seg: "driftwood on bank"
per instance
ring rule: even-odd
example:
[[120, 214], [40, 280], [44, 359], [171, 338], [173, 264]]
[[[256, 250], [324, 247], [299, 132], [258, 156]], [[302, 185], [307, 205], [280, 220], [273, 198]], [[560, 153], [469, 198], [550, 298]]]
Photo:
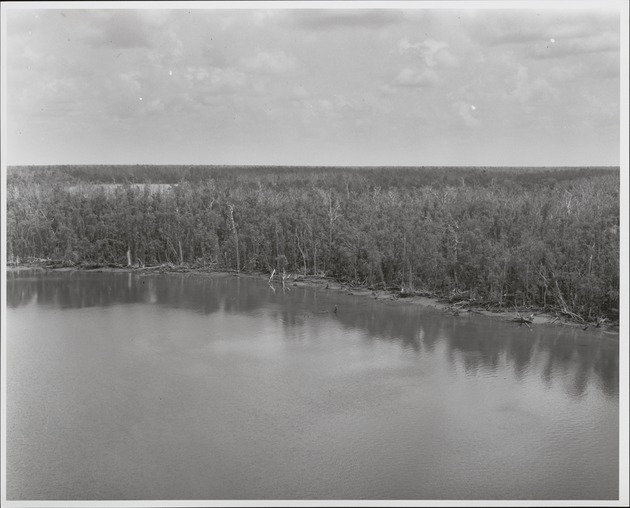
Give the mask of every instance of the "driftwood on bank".
[[534, 313], [533, 313], [526, 317], [527, 316], [523, 316], [518, 312], [517, 311], [517, 315], [513, 320], [514, 322], [519, 323], [519, 327], [520, 326], [524, 324], [529, 328], [531, 329], [529, 325], [533, 324], [534, 318]]

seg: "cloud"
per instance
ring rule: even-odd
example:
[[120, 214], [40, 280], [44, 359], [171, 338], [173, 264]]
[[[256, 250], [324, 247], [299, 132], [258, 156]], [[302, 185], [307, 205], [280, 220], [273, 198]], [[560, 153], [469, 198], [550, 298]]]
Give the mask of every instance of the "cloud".
[[246, 83], [246, 78], [243, 73], [233, 68], [201, 67], [187, 67], [184, 73], [184, 77], [190, 87], [208, 92], [219, 93], [232, 93], [243, 87]]
[[278, 15], [278, 11], [270, 10], [257, 10], [252, 11], [253, 20], [253, 24], [258, 27], [265, 27], [274, 22]]
[[437, 73], [431, 69], [422, 69], [404, 68], [392, 81], [390, 86], [399, 87], [428, 87], [436, 85], [439, 80]]
[[607, 53], [594, 58], [584, 58], [569, 62], [561, 62], [549, 68], [545, 75], [553, 85], [574, 87], [576, 82], [580, 81], [582, 88], [586, 85], [588, 81], [596, 81], [603, 85], [603, 80], [619, 79], [620, 72], [619, 59], [618, 55]]
[[212, 43], [207, 43], [201, 50], [201, 54], [206, 64], [210, 65], [214, 67], [229, 67], [233, 63], [233, 59], [227, 55], [225, 49], [219, 46]]
[[246, 83], [245, 75], [240, 71], [233, 69], [212, 68], [210, 75], [210, 83], [213, 89], [217, 90], [233, 89], [241, 87]]
[[[182, 139], [206, 155], [208, 135], [240, 157], [244, 140], [269, 139], [280, 131], [313, 146], [312, 152], [296, 150], [296, 160], [320, 157], [319, 134], [330, 143], [330, 159], [343, 151], [353, 139], [366, 143], [357, 153], [357, 161], [377, 155], [375, 139], [405, 138], [411, 153], [417, 151], [417, 129], [431, 134], [429, 143], [471, 138], [490, 153], [497, 145], [496, 134], [523, 142], [523, 135], [550, 144], [558, 132], [557, 154], [568, 153], [566, 126], [619, 124], [619, 15], [602, 14], [596, 9], [576, 14], [549, 10], [439, 9], [321, 9], [180, 9], [174, 10], [48, 9], [7, 12], [7, 91], [9, 130], [29, 132], [22, 139], [55, 132], [67, 132], [59, 145], [60, 160], [73, 150], [72, 141], [93, 131], [94, 140], [84, 143], [84, 152], [100, 153], [106, 132], [124, 145], [145, 135], [145, 146], [165, 150], [155, 133], [181, 129]], [[277, 141], [264, 144], [268, 154], [284, 150], [287, 141], [277, 134]], [[14, 158], [30, 159], [33, 143], [24, 141]], [[112, 158], [125, 159], [124, 150], [118, 148]], [[530, 150], [526, 147], [509, 155], [513, 159]], [[452, 158], [452, 150], [444, 150], [444, 159]], [[180, 156], [174, 147], [168, 160]], [[497, 155], [483, 155], [497, 161]]]
[[549, 98], [553, 95], [552, 90], [547, 80], [541, 77], [531, 80], [529, 76], [528, 68], [521, 64], [517, 64], [517, 71], [514, 78], [515, 86], [509, 94], [509, 97], [516, 99], [519, 103], [525, 103], [533, 99]]
[[7, 28], [8, 36], [13, 38], [21, 34], [27, 34], [32, 31], [40, 29], [44, 22], [40, 15], [39, 11], [12, 9], [6, 9]]
[[408, 38], [406, 37], [398, 41], [397, 45], [399, 53], [403, 53], [408, 51], [411, 50], [416, 50], [421, 48], [423, 44], [423, 43], [420, 42], [416, 43], [410, 43]]
[[333, 124], [349, 124], [365, 126], [369, 125], [376, 121], [381, 121], [387, 109], [380, 99], [370, 93], [354, 95], [349, 94], [313, 95], [300, 86], [294, 88], [292, 106], [287, 112], [290, 116], [297, 115], [305, 125], [311, 125], [318, 121], [325, 122], [327, 129]]
[[461, 122], [467, 127], [471, 129], [476, 129], [481, 126], [481, 121], [474, 116], [474, 110], [470, 104], [462, 101], [457, 101], [459, 102], [452, 103], [451, 106], [458, 116]]
[[261, 51], [258, 51], [256, 55], [242, 58], [241, 61], [242, 65], [247, 69], [264, 73], [281, 74], [293, 69], [296, 67], [296, 60], [282, 51], [273, 53]]
[[441, 53], [449, 53], [445, 50], [449, 45], [445, 42], [437, 41], [430, 39], [424, 41], [423, 45], [425, 49], [423, 52], [423, 54], [426, 64], [430, 67], [436, 66], [436, 56]]
[[447, 42], [428, 39], [422, 42], [412, 43], [406, 38], [399, 40], [397, 45], [399, 53], [415, 52], [419, 52], [423, 58], [427, 66], [432, 67], [438, 66], [447, 67], [452, 67], [457, 65], [457, 59], [448, 51], [449, 45]]
[[291, 9], [262, 9], [258, 8], [252, 9], [226, 9], [201, 9], [194, 11], [194, 15], [199, 16], [201, 12], [207, 15], [206, 21], [212, 19], [221, 32], [229, 32], [235, 30], [251, 29], [255, 30], [266, 29], [273, 30], [286, 22], [287, 15], [284, 13], [290, 13]]
[[555, 32], [540, 25], [525, 23], [510, 19], [497, 23], [489, 23], [487, 19], [473, 31], [473, 37], [481, 42], [491, 46], [505, 45], [523, 43], [534, 41], [547, 40]]
[[620, 49], [620, 39], [618, 34], [608, 32], [587, 37], [562, 39], [558, 37], [553, 44], [550, 41], [540, 42], [530, 49], [528, 53], [530, 57], [541, 59], [583, 55], [591, 53], [618, 53]]
[[610, 30], [611, 26], [619, 26], [619, 15], [614, 11], [598, 11], [586, 10], [564, 11], [551, 11], [543, 16], [536, 10], [523, 10], [504, 11], [481, 11], [473, 13], [471, 19], [464, 25], [468, 34], [472, 39], [491, 46], [529, 43], [538, 41], [545, 42], [554, 37], [558, 41], [569, 38], [584, 38], [593, 37]]
[[159, 39], [148, 53], [149, 59], [157, 65], [164, 67], [168, 67], [173, 66], [180, 62], [184, 56], [184, 46], [182, 40], [178, 35], [175, 27], [171, 27], [161, 31]]
[[297, 98], [301, 99], [309, 97], [310, 94], [306, 88], [300, 85], [294, 87], [292, 91], [294, 96]]
[[[94, 46], [110, 46], [118, 48], [128, 48], [151, 47], [151, 34], [150, 25], [140, 11], [102, 10], [84, 11], [84, 21], [75, 25], [78, 29], [76, 33], [87, 43]], [[62, 13], [63, 17], [67, 15]]]
[[118, 76], [118, 80], [121, 90], [128, 93], [134, 94], [138, 94], [142, 91], [141, 77], [140, 73], [136, 72], [131, 72], [127, 73], [123, 73]]
[[34, 67], [40, 69], [46, 68], [48, 71], [57, 63], [57, 57], [53, 54], [38, 51], [26, 45], [21, 47], [21, 54], [16, 52], [15, 54], [21, 59], [23, 63], [26, 63], [28, 67]]
[[81, 80], [65, 77], [60, 77], [44, 83], [36, 93], [36, 99], [34, 99], [32, 106], [39, 108], [38, 114], [46, 116], [53, 115], [60, 117], [75, 115], [82, 111], [85, 105], [85, 96]]
[[202, 67], [187, 67], [184, 76], [187, 81], [191, 83], [200, 82], [209, 77], [209, 73], [207, 69]]
[[448, 42], [441, 41], [437, 41], [433, 39], [426, 39], [425, 41], [413, 43], [406, 37], [398, 41], [397, 47], [400, 54], [411, 53], [419, 53], [428, 67], [455, 67], [460, 64], [449, 50], [449, 46]]
[[310, 10], [296, 10], [291, 16], [294, 23], [301, 28], [314, 29], [332, 29], [345, 27], [373, 29], [399, 23], [404, 20], [404, 16], [403, 12], [389, 9], [344, 9]]
[[150, 100], [144, 101], [139, 113], [141, 115], [153, 115], [160, 114], [165, 111], [165, 105], [163, 101], [159, 98], [155, 98]]

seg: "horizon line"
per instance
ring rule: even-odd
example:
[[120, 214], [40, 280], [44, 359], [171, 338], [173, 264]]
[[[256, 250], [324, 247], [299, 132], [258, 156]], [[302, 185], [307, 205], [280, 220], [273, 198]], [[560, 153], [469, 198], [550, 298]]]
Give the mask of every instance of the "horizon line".
[[217, 167], [226, 168], [233, 167], [256, 168], [347, 168], [407, 168], [411, 169], [424, 168], [517, 168], [521, 169], [536, 168], [621, 168], [621, 164], [583, 165], [471, 165], [358, 165], [302, 164], [241, 164], [233, 163], [227, 164], [197, 163], [193, 164], [183, 163], [105, 163], [57, 163], [55, 164], [7, 164], [6, 168], [64, 167], [132, 167], [147, 166], [190, 167]]

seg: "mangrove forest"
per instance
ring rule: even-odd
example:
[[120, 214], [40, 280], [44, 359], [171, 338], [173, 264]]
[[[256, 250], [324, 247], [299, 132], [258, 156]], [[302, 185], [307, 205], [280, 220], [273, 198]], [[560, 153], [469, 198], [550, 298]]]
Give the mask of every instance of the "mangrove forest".
[[358, 285], [443, 297], [462, 294], [471, 301], [505, 307], [552, 309], [587, 321], [619, 319], [619, 168], [600, 168], [264, 167], [206, 166], [33, 166], [7, 168], [7, 260], [10, 265], [45, 260], [72, 265], [145, 267], [170, 264], [195, 269], [284, 273], [331, 277]]

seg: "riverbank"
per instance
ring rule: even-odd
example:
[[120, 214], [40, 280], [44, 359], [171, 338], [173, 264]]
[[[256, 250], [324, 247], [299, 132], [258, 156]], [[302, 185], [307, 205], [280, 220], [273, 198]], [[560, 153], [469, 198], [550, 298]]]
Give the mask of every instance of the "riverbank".
[[354, 296], [373, 299], [379, 301], [430, 307], [451, 314], [455, 319], [478, 314], [490, 319], [512, 322], [517, 326], [535, 326], [539, 325], [578, 328], [584, 331], [599, 332], [608, 336], [619, 336], [619, 322], [588, 322], [577, 316], [564, 315], [560, 310], [535, 308], [518, 308], [510, 309], [466, 299], [461, 294], [449, 298], [425, 293], [405, 293], [397, 289], [379, 289], [356, 284], [326, 276], [289, 274], [283, 279], [277, 275], [271, 278], [269, 273], [255, 272], [243, 272], [217, 270], [213, 267], [193, 267], [169, 264], [147, 267], [132, 267], [116, 265], [57, 263], [44, 260], [23, 264], [7, 266], [8, 273], [29, 270], [105, 272], [116, 272], [146, 274], [162, 274], [181, 273], [211, 276], [231, 276], [257, 278], [266, 281], [276, 287], [310, 287], [342, 292]]
[[[452, 300], [432, 295], [402, 293], [396, 290], [387, 290], [370, 288], [336, 280], [334, 278], [307, 276], [297, 276], [284, 284], [296, 287], [315, 287], [344, 292], [349, 295], [387, 302], [394, 302], [402, 304], [417, 305], [434, 308], [450, 314], [456, 318], [474, 315], [480, 315], [491, 319], [514, 322], [516, 326], [523, 326], [540, 325], [579, 328], [592, 331], [597, 330], [608, 335], [619, 335], [618, 323], [591, 323], [583, 322], [567, 317], [562, 317], [559, 313], [547, 311], [543, 309], [491, 309], [467, 300]], [[246, 275], [268, 279], [268, 275], [248, 274]]]

